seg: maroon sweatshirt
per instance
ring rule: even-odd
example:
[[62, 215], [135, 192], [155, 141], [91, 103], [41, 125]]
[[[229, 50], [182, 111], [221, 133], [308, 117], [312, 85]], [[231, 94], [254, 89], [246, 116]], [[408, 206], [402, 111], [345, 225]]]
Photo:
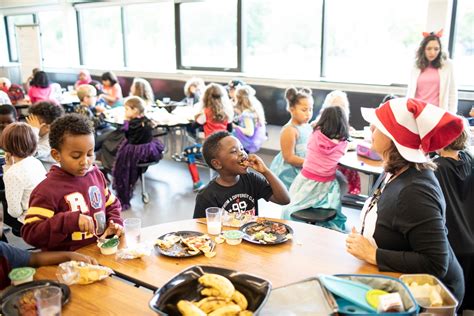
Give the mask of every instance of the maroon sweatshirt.
[[74, 250], [95, 242], [96, 238], [92, 234], [80, 232], [78, 222], [80, 214], [91, 216], [94, 220], [97, 236], [105, 231], [108, 222], [112, 220], [116, 223], [122, 224], [121, 214], [121, 205], [118, 199], [108, 190], [104, 176], [95, 166], [84, 176], [73, 176], [57, 166], [53, 166], [48, 173], [46, 178], [33, 190], [30, 197], [29, 206], [21, 232], [24, 240], [28, 243], [43, 250]]

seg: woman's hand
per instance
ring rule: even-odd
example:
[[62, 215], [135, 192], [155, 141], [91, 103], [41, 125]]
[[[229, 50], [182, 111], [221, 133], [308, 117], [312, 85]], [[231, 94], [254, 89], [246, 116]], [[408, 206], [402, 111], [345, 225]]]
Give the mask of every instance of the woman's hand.
[[365, 261], [371, 264], [375, 265], [377, 264], [376, 259], [376, 249], [367, 239], [357, 232], [355, 228], [353, 227], [351, 232], [348, 236], [346, 240], [346, 250], [351, 254], [357, 258]]

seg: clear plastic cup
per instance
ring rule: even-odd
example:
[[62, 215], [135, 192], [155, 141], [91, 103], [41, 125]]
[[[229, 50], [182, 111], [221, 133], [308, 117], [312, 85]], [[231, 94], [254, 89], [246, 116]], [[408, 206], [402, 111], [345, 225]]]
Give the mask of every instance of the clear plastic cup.
[[221, 208], [217, 207], [210, 207], [206, 209], [206, 214], [207, 226], [208, 234], [213, 235], [218, 235], [221, 233], [222, 223], [222, 215], [223, 211]]
[[141, 232], [141, 219], [139, 218], [128, 218], [124, 220], [124, 229], [127, 247], [130, 248], [136, 246], [139, 242], [140, 244]]
[[45, 287], [37, 289], [34, 293], [37, 307], [38, 315], [43, 316], [57, 316], [61, 315], [61, 310], [62, 306], [61, 302], [62, 292], [60, 288], [56, 287]]

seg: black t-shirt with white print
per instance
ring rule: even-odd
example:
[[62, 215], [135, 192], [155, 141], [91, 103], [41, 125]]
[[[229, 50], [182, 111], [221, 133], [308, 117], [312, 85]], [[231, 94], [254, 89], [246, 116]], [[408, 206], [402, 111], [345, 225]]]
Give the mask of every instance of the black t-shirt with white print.
[[206, 217], [205, 210], [209, 207], [220, 207], [230, 213], [236, 212], [254, 215], [258, 215], [258, 200], [262, 198], [268, 201], [273, 193], [269, 183], [260, 175], [250, 172], [240, 176], [239, 181], [234, 185], [230, 187], [225, 187], [217, 183], [214, 179], [201, 191], [197, 194], [193, 218], [201, 218]]

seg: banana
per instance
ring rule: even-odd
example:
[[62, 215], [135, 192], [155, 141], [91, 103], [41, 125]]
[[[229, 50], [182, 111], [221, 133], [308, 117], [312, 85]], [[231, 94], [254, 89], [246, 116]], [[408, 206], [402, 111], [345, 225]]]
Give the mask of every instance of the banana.
[[231, 281], [224, 277], [220, 275], [214, 274], [204, 274], [198, 279], [199, 283], [207, 287], [209, 287], [218, 290], [220, 295], [219, 296], [230, 298], [233, 294], [235, 290], [235, 289]]
[[248, 305], [248, 302], [245, 296], [240, 292], [236, 290], [235, 290], [231, 298], [232, 300], [233, 301], [238, 304], [243, 311], [247, 309]]
[[197, 306], [203, 311], [208, 314], [220, 308], [228, 305], [233, 303], [228, 299], [220, 297], [208, 297], [201, 300], [197, 303]]
[[206, 316], [207, 314], [200, 309], [191, 302], [189, 301], [184, 300], [180, 300], [177, 305], [178, 309], [181, 313], [184, 316]]
[[232, 304], [220, 308], [207, 315], [210, 316], [237, 316], [241, 310], [242, 309], [238, 306], [240, 305]]
[[244, 311], [239, 312], [238, 316], [253, 316], [253, 312], [252, 312], [248, 310], [244, 310]]
[[204, 288], [201, 292], [202, 295], [205, 296], [211, 296], [216, 297], [220, 296], [220, 291], [216, 289], [212, 288]]

